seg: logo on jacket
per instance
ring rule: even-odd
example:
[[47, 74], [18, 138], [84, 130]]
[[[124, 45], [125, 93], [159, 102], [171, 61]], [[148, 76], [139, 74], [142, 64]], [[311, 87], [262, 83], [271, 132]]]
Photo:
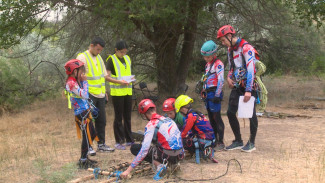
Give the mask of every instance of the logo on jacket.
[[252, 51], [248, 51], [248, 55], [251, 56], [252, 56]]

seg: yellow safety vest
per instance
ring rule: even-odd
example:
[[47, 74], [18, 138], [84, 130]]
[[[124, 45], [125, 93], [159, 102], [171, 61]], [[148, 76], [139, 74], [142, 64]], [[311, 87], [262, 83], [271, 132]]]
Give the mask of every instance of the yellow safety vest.
[[103, 93], [105, 93], [105, 84], [104, 71], [104, 67], [102, 64], [104, 63], [100, 55], [97, 55], [96, 59], [97, 65], [97, 69], [94, 63], [94, 61], [87, 51], [84, 52], [79, 54], [84, 54], [84, 55], [86, 59], [88, 68], [87, 79], [89, 87], [89, 93], [97, 95]]
[[[122, 76], [131, 76], [131, 61], [129, 57], [130, 56], [125, 55], [124, 57], [126, 66], [125, 64], [125, 67], [122, 63], [115, 54], [110, 56], [112, 59], [113, 64], [115, 69], [115, 75], [110, 74], [113, 79], [121, 80], [122, 78]], [[131, 83], [128, 85], [123, 85], [111, 82], [109, 82], [110, 89], [111, 93], [110, 91], [111, 96], [121, 96], [132, 95], [132, 83]]]

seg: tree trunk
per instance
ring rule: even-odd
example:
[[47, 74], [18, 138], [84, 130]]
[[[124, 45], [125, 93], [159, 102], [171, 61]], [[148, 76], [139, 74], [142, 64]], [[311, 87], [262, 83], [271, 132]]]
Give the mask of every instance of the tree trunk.
[[179, 37], [179, 35], [172, 35], [172, 33], [169, 33], [168, 39], [163, 40], [156, 49], [156, 58], [155, 62], [157, 66], [157, 82], [160, 99], [164, 99], [167, 97], [176, 97], [175, 92], [177, 88], [177, 80], [178, 82], [177, 73], [177, 68], [178, 66], [176, 58], [176, 52], [177, 44]]
[[[155, 62], [157, 67], [157, 83], [159, 96], [159, 100], [163, 100], [167, 97], [176, 97], [183, 91], [188, 74], [189, 66], [192, 61], [194, 45], [196, 37], [198, 15], [200, 10], [205, 3], [203, 0], [189, 0], [187, 6], [183, 7], [186, 19], [182, 22], [167, 25], [162, 22], [158, 21], [153, 25], [152, 29], [146, 26], [143, 22], [133, 18], [132, 20], [139, 30], [142, 30], [144, 35], [153, 43], [155, 51], [156, 58]], [[183, 40], [180, 56], [177, 52], [177, 47], [179, 41], [180, 35], [183, 35]]]
[[177, 85], [180, 86], [184, 85], [188, 74], [188, 70], [193, 57], [193, 50], [196, 37], [197, 26], [198, 12], [202, 5], [202, 2], [197, 0], [190, 0], [189, 5], [188, 16], [186, 24], [184, 28], [184, 40], [180, 59], [179, 64], [177, 70], [177, 75], [178, 81]]

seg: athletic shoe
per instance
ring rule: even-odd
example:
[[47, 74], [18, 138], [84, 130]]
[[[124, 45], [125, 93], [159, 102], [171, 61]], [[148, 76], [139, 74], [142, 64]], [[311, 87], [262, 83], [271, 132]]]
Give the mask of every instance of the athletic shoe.
[[262, 112], [256, 112], [256, 116], [261, 117], [265, 114]]
[[116, 149], [120, 150], [124, 150], [127, 148], [123, 145], [118, 143], [116, 143], [115, 146]]
[[221, 151], [225, 149], [225, 144], [223, 143], [218, 143], [214, 149], [216, 150], [214, 151]]
[[93, 149], [91, 145], [88, 150], [88, 155], [93, 156], [97, 155], [96, 154], [96, 153]]
[[243, 152], [248, 152], [249, 153], [255, 150], [256, 150], [254, 143], [251, 143], [249, 140], [246, 145], [241, 149]]
[[218, 162], [214, 157], [214, 148], [213, 150], [210, 146], [209, 149], [210, 147], [210, 152], [208, 156], [209, 159], [214, 163], [218, 163]]
[[114, 152], [115, 149], [113, 148], [111, 148], [105, 144], [98, 144], [98, 146], [97, 151], [106, 152]]
[[131, 146], [135, 143], [133, 142], [128, 142], [124, 145], [127, 146]]
[[243, 146], [243, 142], [241, 141], [236, 141], [234, 140], [231, 145], [230, 145], [225, 148], [226, 150], [230, 150], [241, 149]]
[[94, 162], [89, 160], [90, 159], [85, 159], [87, 160], [82, 161], [84, 160], [79, 160], [78, 166], [79, 164], [79, 169], [82, 169], [95, 168], [97, 167], [97, 163]]

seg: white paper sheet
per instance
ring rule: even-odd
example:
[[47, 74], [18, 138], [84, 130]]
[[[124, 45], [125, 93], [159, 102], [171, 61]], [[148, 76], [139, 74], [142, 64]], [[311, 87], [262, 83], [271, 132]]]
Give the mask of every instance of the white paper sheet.
[[132, 75], [130, 76], [122, 76], [121, 80], [124, 80], [129, 83], [135, 81], [136, 81], [135, 76], [136, 75]]
[[238, 118], [252, 118], [253, 114], [253, 110], [255, 101], [255, 97], [253, 96], [251, 96], [250, 100], [247, 102], [245, 104], [244, 100], [243, 102], [244, 96], [240, 96], [239, 98], [238, 111]]

